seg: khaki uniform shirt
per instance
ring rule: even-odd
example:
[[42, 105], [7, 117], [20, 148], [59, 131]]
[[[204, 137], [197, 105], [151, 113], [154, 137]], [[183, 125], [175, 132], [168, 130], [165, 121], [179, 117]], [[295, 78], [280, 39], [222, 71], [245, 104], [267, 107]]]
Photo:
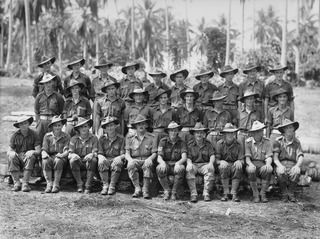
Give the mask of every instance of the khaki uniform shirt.
[[90, 133], [89, 132], [89, 137], [85, 140], [84, 140], [78, 135], [73, 136], [70, 141], [69, 147], [69, 151], [70, 153], [74, 153], [80, 156], [81, 157], [85, 157], [87, 154], [92, 153], [98, 152], [98, 138], [94, 135]]
[[278, 106], [274, 106], [276, 107], [271, 107], [268, 112], [268, 122], [270, 126], [276, 127], [279, 125], [281, 125], [284, 120], [285, 119], [289, 119], [292, 121], [294, 121], [294, 113], [292, 109], [288, 106], [283, 110], [280, 110]]
[[198, 122], [202, 122], [203, 118], [203, 114], [201, 110], [197, 108], [194, 108], [190, 113], [184, 106], [177, 108], [176, 115], [177, 119], [177, 123], [183, 127], [194, 127], [197, 121]]
[[35, 107], [35, 113], [38, 115], [58, 115], [62, 114], [64, 106], [64, 100], [62, 96], [58, 93], [57, 92], [53, 92], [50, 96], [47, 96], [44, 91], [40, 93], [39, 93], [35, 100], [34, 109]]
[[193, 87], [193, 89], [194, 91], [199, 93], [199, 98], [197, 100], [197, 104], [198, 102], [201, 106], [202, 103], [207, 103], [208, 101], [212, 96], [215, 91], [218, 91], [218, 88], [214, 85], [209, 82], [206, 88], [203, 86], [201, 82], [197, 84]]
[[245, 110], [247, 109], [241, 109], [243, 110], [239, 110], [239, 128], [242, 129], [250, 129], [254, 121], [259, 120], [257, 121], [263, 122], [263, 120], [260, 111], [255, 110], [255, 109], [249, 113]]
[[[85, 97], [92, 100], [93, 102], [95, 95], [95, 93], [93, 88], [91, 82], [90, 78], [86, 75], [80, 72], [78, 77], [76, 79], [73, 75], [73, 73], [66, 77], [64, 81], [64, 89], [66, 89], [70, 84], [71, 79], [72, 79], [76, 80], [84, 85], [84, 86], [81, 91], [80, 94]], [[65, 98], [67, 98], [71, 96], [71, 92], [69, 91], [65, 91]]]
[[142, 139], [139, 139], [138, 135], [136, 134], [129, 136], [126, 139], [125, 149], [130, 152], [131, 157], [135, 159], [137, 159], [144, 160], [152, 155], [152, 154], [157, 152], [157, 147], [155, 143], [154, 136], [153, 134], [146, 132]]
[[29, 129], [28, 130], [27, 136], [23, 136], [19, 128], [11, 137], [10, 140], [10, 148], [11, 148], [17, 153], [24, 153], [30, 150], [35, 150], [35, 147], [40, 146], [40, 140], [38, 135], [35, 130]]
[[56, 137], [53, 133], [54, 132], [50, 132], [46, 134], [45, 135], [43, 141], [42, 150], [46, 151], [50, 156], [58, 153], [62, 153], [66, 151], [68, 151], [69, 147], [70, 138], [69, 135], [63, 132], [62, 133], [60, 137]]
[[279, 80], [281, 81], [275, 80], [273, 80], [266, 85], [266, 97], [269, 98], [269, 102], [268, 106], [271, 107], [276, 106], [277, 102], [272, 99], [273, 96], [276, 91], [280, 88], [286, 89], [288, 93], [289, 91], [289, 96], [288, 100], [289, 102], [293, 100], [293, 89], [290, 83], [284, 80]]
[[224, 95], [228, 95], [227, 96], [224, 101], [224, 104], [227, 105], [233, 105], [237, 106], [237, 102], [239, 95], [239, 87], [235, 84], [232, 82], [225, 82], [218, 88], [220, 92]]
[[102, 88], [107, 81], [110, 80], [116, 83], [118, 81], [113, 77], [108, 74], [109, 73], [104, 73], [100, 72], [99, 75], [100, 76], [95, 77], [92, 81], [93, 90], [95, 95], [95, 97], [103, 96], [106, 94], [100, 90], [102, 89]]
[[264, 83], [262, 80], [256, 79], [253, 81], [248, 80], [250, 79], [246, 79], [246, 80], [239, 84], [239, 96], [240, 98], [243, 97], [244, 93], [248, 90], [252, 91], [259, 94], [258, 98], [257, 99], [258, 102], [262, 102], [262, 100], [264, 100], [266, 92]]
[[120, 82], [120, 96], [123, 100], [129, 97], [129, 94], [136, 88], [143, 88], [143, 84], [140, 79], [139, 80], [136, 76], [134, 79], [130, 80], [127, 78], [122, 79]]
[[242, 160], [244, 157], [244, 151], [241, 143], [235, 139], [230, 145], [227, 144], [224, 139], [220, 139], [217, 144], [216, 155], [216, 159], [219, 160], [224, 160], [230, 163], [233, 163], [238, 160]]
[[99, 115], [100, 117], [113, 116], [119, 118], [117, 119], [122, 119], [125, 108], [125, 103], [122, 99], [118, 98], [117, 99], [113, 101], [109, 100], [107, 96], [106, 96], [101, 99], [102, 100], [95, 101], [94, 107], [94, 111], [95, 115]]
[[210, 142], [205, 139], [203, 144], [201, 147], [197, 145], [196, 141], [194, 140], [190, 141], [187, 146], [187, 150], [188, 150], [187, 154], [189, 159], [191, 159], [193, 163], [209, 163], [210, 159], [211, 156], [215, 154], [214, 148], [212, 144]]
[[188, 88], [184, 85], [182, 89], [181, 89], [176, 86], [174, 86], [171, 88], [172, 90], [170, 98], [171, 104], [172, 106], [177, 108], [182, 106], [183, 105], [183, 101], [180, 96], [180, 93]]
[[124, 117], [125, 121], [127, 124], [132, 122], [137, 116], [139, 114], [140, 114], [144, 116], [152, 122], [153, 111], [149, 106], [145, 105], [141, 106], [141, 107], [134, 104], [132, 104], [130, 108], [126, 108], [126, 109], [124, 113]]
[[262, 138], [261, 142], [256, 142], [253, 137], [251, 137], [247, 139], [245, 143], [245, 156], [251, 158], [251, 160], [264, 161], [268, 158], [273, 156], [273, 152], [272, 145], [270, 140], [264, 137]]
[[157, 96], [160, 89], [162, 89], [166, 91], [167, 90], [169, 90], [169, 86], [162, 82], [161, 82], [160, 86], [156, 86], [155, 83], [152, 83], [147, 86], [145, 90], [149, 93], [149, 101], [148, 99], [149, 104], [153, 105], [157, 105], [159, 104], [156, 100], [155, 102], [155, 97]]
[[42, 80], [42, 79], [45, 74], [55, 75], [56, 77], [53, 79], [54, 83], [53, 87], [55, 91], [63, 95], [63, 89], [61, 79], [60, 77], [51, 71], [47, 72], [49, 73], [43, 73], [45, 72], [40, 73], [35, 79], [33, 85], [33, 90], [32, 95], [35, 99], [37, 95], [44, 90], [44, 86], [41, 84], [38, 83]]
[[171, 142], [169, 137], [165, 137], [160, 140], [158, 148], [158, 155], [160, 155], [163, 159], [165, 161], [172, 161], [176, 162], [180, 160], [182, 155], [182, 153], [187, 153], [187, 147], [185, 142], [181, 140], [180, 136], [173, 144], [172, 140]]
[[211, 108], [212, 109], [208, 108], [210, 109], [206, 110], [203, 121], [205, 127], [209, 128], [210, 129], [220, 130], [221, 131], [224, 127], [226, 123], [231, 123], [231, 116], [229, 112], [225, 110], [224, 110], [219, 113], [215, 111], [215, 110]]
[[74, 102], [72, 98], [68, 98], [65, 103], [63, 113], [66, 119], [67, 118], [71, 118], [75, 115], [79, 117], [82, 117], [87, 119], [90, 118], [90, 117], [92, 113], [92, 109], [89, 101], [87, 98], [80, 96], [79, 101], [76, 103]]
[[166, 112], [162, 113], [159, 106], [153, 111], [153, 128], [166, 128], [169, 124], [170, 122], [174, 120], [174, 115], [175, 113], [173, 109], [172, 108], [168, 108]]
[[273, 152], [275, 152], [279, 153], [279, 160], [280, 162], [286, 160], [294, 162], [297, 162], [299, 156], [303, 156], [302, 148], [301, 145], [300, 141], [296, 138], [294, 138], [292, 142], [287, 142], [284, 136], [280, 136], [282, 137], [277, 138], [273, 145]]
[[117, 135], [112, 141], [107, 135], [102, 135], [99, 139], [99, 149], [98, 153], [101, 154], [107, 158], [114, 158], [125, 153], [124, 149], [125, 139], [121, 135]]

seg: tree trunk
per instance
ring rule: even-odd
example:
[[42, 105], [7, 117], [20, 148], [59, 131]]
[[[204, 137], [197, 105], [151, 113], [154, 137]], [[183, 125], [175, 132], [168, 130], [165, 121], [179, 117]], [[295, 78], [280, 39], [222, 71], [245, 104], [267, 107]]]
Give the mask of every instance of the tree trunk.
[[4, 25], [2, 20], [1, 23], [1, 28], [0, 43], [0, 68], [4, 67], [3, 66], [4, 60]]
[[149, 70], [151, 65], [151, 61], [150, 57], [151, 59], [150, 54], [150, 40], [148, 40], [147, 43], [147, 50], [146, 48], [147, 52], [147, 70]]
[[165, 10], [166, 16], [165, 14], [166, 19], [165, 17], [166, 23], [166, 45], [167, 55], [168, 53], [167, 58], [167, 70], [169, 70], [170, 66], [170, 61], [171, 63], [170, 57], [170, 53], [169, 44], [170, 40], [169, 29], [169, 17], [168, 8], [168, 4], [167, 0], [165, 0]]
[[12, 45], [12, 34], [13, 22], [12, 5], [12, 0], [10, 0], [9, 5], [9, 22], [8, 37], [8, 41], [7, 56], [5, 69], [8, 70], [10, 67], [11, 61]]
[[25, 63], [27, 59], [25, 58], [27, 58], [26, 54], [27, 56], [26, 41], [26, 32], [24, 32], [22, 39], [22, 47], [21, 45], [22, 53], [22, 59], [20, 61], [22, 64], [23, 66], [24, 64]]
[[284, 67], [287, 63], [287, 58], [286, 60], [287, 52], [287, 16], [288, 0], [285, 0], [284, 13], [283, 25], [282, 32], [282, 39], [281, 56], [281, 63]]
[[241, 56], [243, 56], [244, 50], [244, 20], [245, 16], [244, 12], [245, 0], [240, 0], [241, 4], [241, 10], [242, 8], [241, 15], [241, 23], [242, 21], [241, 28]]
[[135, 46], [134, 31], [134, 7], [135, 9], [134, 4], [134, 0], [132, 0], [131, 16], [131, 56], [134, 60], [135, 58]]
[[252, 38], [252, 44], [253, 44], [252, 46], [255, 51], [256, 46], [255, 41], [255, 10], [256, 12], [255, 5], [255, 1], [252, 1], [253, 7], [253, 18], [252, 25], [253, 23]]
[[30, 75], [32, 71], [32, 67], [31, 50], [31, 39], [30, 18], [29, 1], [30, 0], [24, 0], [25, 8], [26, 26], [26, 39], [27, 57], [27, 71]]
[[228, 17], [227, 22], [228, 20], [227, 24], [227, 28], [226, 45], [226, 50], [225, 65], [229, 65], [230, 49], [230, 36], [231, 20], [231, 0], [229, 0]]
[[59, 72], [61, 79], [62, 77], [62, 44], [61, 29], [59, 29], [57, 33], [58, 33], [58, 51], [59, 67]]
[[[299, 72], [300, 64], [300, 57], [299, 44], [296, 45], [298, 46], [294, 46], [295, 54], [295, 71], [297, 78], [298, 79], [299, 79], [300, 71]], [[297, 8], [296, 25], [296, 39], [299, 43], [299, 31], [300, 13], [300, 0], [297, 0]]]
[[318, 49], [320, 49], [320, 2], [319, 0], [319, 4], [318, 17]]
[[99, 29], [99, 19], [97, 15], [96, 24], [96, 64], [100, 63], [99, 62], [100, 54], [100, 52], [99, 48], [100, 50], [99, 37], [100, 34]]
[[87, 59], [87, 43], [85, 37], [83, 40], [83, 57], [85, 60], [86, 64], [84, 65], [85, 69], [87, 64], [88, 64]]
[[189, 34], [189, 28], [188, 24], [189, 26], [188, 15], [188, 1], [190, 0], [185, 0], [186, 4], [185, 2], [185, 10], [186, 26], [186, 52], [187, 50], [186, 55], [187, 59], [186, 60], [188, 69], [190, 67], [189, 60], [189, 41], [190, 43]]

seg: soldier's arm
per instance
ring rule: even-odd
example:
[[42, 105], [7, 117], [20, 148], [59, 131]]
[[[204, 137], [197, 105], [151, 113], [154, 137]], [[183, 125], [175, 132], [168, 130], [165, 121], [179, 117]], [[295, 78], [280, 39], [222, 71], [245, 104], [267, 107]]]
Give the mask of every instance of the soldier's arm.
[[94, 123], [93, 125], [93, 129], [94, 133], [98, 133], [100, 126], [100, 112], [101, 114], [100, 106], [98, 102], [99, 101], [95, 101], [94, 105], [93, 116]]
[[62, 96], [64, 93], [64, 92], [61, 79], [60, 76], [56, 75], [57, 86], [57, 90]]
[[38, 76], [34, 79], [33, 88], [33, 90], [32, 95], [35, 99], [38, 94], [39, 92], [39, 82], [41, 78], [40, 76], [42, 76], [42, 74]]
[[39, 101], [40, 99], [39, 95], [38, 95], [35, 100], [34, 106], [35, 118], [36, 122], [38, 123], [40, 119], [40, 105]]

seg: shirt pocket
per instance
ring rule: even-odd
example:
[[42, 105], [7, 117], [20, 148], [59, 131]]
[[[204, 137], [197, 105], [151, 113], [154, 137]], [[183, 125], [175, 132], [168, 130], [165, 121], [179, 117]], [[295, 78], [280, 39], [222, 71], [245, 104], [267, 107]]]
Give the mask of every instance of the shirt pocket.
[[80, 105], [77, 109], [77, 115], [80, 116], [85, 116], [86, 114], [86, 108], [81, 106]]
[[58, 109], [58, 103], [56, 98], [52, 98], [54, 99], [50, 99], [49, 102], [49, 108], [54, 111]]

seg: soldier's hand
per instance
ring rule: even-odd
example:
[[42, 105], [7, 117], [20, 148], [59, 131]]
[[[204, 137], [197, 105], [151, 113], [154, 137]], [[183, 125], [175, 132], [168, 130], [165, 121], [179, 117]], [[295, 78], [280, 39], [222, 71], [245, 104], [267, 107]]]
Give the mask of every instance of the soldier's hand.
[[7, 154], [8, 157], [11, 158], [15, 157], [16, 153], [17, 152], [12, 151], [8, 151]]
[[270, 173], [271, 172], [273, 171], [273, 167], [271, 166], [272, 165], [268, 163], [262, 167], [261, 166], [261, 170], [265, 169], [266, 171]]
[[294, 176], [300, 174], [301, 171], [299, 167], [295, 165], [295, 166], [291, 168], [290, 173], [289, 171], [290, 176]]
[[88, 153], [90, 154], [87, 154], [84, 158], [85, 161], [90, 162], [93, 158], [93, 153]]
[[119, 157], [114, 158], [113, 163], [115, 166], [121, 166], [123, 162], [122, 163], [122, 158], [118, 156]]
[[224, 161], [226, 160], [221, 160], [219, 164], [220, 166], [220, 168], [227, 168], [228, 166], [228, 162]]
[[176, 162], [174, 166], [174, 173], [181, 173], [182, 172], [184, 167], [182, 167], [182, 165]]
[[28, 158], [32, 157], [35, 151], [34, 150], [30, 150], [25, 153], [25, 157]]
[[281, 165], [277, 167], [277, 172], [280, 174], [284, 174], [286, 169], [283, 165]]
[[159, 165], [159, 168], [158, 168], [161, 173], [162, 171], [162, 173], [166, 171], [166, 166], [165, 162], [161, 162]]
[[42, 159], [46, 159], [50, 157], [49, 156], [47, 152], [43, 151], [41, 153], [41, 157]]
[[188, 171], [192, 171], [193, 170], [192, 163], [188, 163], [186, 169]]
[[55, 157], [61, 158], [62, 156], [62, 154], [61, 153], [57, 153]]
[[151, 167], [153, 163], [154, 162], [150, 159], [146, 159], [144, 163], [144, 166], [147, 167]]
[[256, 170], [256, 166], [252, 163], [249, 164], [247, 169], [249, 173], [254, 173]]
[[238, 170], [242, 169], [242, 162], [239, 160], [238, 160], [234, 162], [234, 164], [237, 170], [238, 168]]

